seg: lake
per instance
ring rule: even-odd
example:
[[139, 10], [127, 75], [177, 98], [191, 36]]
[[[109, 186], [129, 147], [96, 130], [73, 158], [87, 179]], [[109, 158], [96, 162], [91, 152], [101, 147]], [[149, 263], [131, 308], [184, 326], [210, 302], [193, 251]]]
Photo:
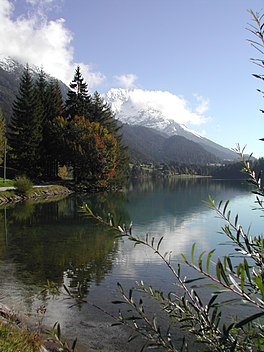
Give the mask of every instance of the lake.
[[[179, 262], [181, 252], [190, 257], [192, 243], [197, 242], [197, 254], [203, 250], [209, 251], [227, 239], [219, 232], [223, 223], [206, 204], [209, 194], [216, 202], [230, 200], [230, 208], [235, 216], [238, 211], [240, 218], [240, 223], [246, 227], [251, 226], [251, 233], [261, 234], [261, 221], [260, 212], [254, 209], [254, 198], [247, 183], [240, 181], [221, 181], [204, 178], [190, 179], [160, 179], [156, 182], [144, 181], [135, 181], [130, 183], [126, 191], [122, 193], [96, 194], [90, 196], [74, 195], [57, 201], [35, 202], [28, 201], [14, 205], [9, 205], [0, 209], [0, 301], [26, 314], [30, 320], [38, 321], [37, 307], [44, 305], [47, 309], [42, 325], [50, 326], [59, 321], [63, 332], [71, 341], [77, 336], [81, 351], [97, 350], [104, 351], [133, 351], [138, 349], [136, 342], [127, 343], [128, 331], [121, 327], [111, 327], [112, 319], [97, 309], [88, 304], [72, 307], [73, 301], [64, 294], [52, 296], [41, 292], [49, 280], [62, 288], [64, 284], [71, 288], [81, 285], [85, 298], [110, 314], [116, 314], [119, 307], [110, 303], [121, 298], [117, 286], [117, 281], [126, 289], [135, 286], [135, 281], [142, 280], [146, 283], [166, 292], [173, 289], [171, 274], [158, 257], [143, 246], [135, 246], [125, 238], [117, 238], [115, 234], [86, 217], [79, 209], [82, 204], [87, 203], [96, 213], [106, 220], [109, 212], [122, 223], [133, 224], [133, 231], [135, 235], [143, 236], [147, 233], [157, 239], [164, 235], [161, 251], [171, 251], [173, 264]], [[217, 246], [216, 256], [223, 255], [230, 252], [231, 246]], [[147, 306], [151, 309], [153, 304], [146, 302]], [[188, 277], [190, 272], [186, 270]]]

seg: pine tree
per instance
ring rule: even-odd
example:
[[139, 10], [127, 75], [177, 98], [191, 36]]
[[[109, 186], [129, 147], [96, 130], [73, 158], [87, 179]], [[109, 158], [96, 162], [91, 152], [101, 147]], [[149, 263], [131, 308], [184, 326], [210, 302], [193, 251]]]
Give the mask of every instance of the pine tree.
[[65, 105], [65, 117], [71, 121], [75, 116], [83, 116], [88, 117], [90, 113], [89, 109], [90, 107], [91, 98], [88, 92], [88, 86], [81, 74], [80, 68], [81, 67], [77, 66], [74, 77], [72, 81], [69, 86], [70, 88], [67, 94], [67, 99]]
[[22, 174], [24, 174], [33, 179], [39, 178], [40, 174], [39, 160], [40, 158], [40, 148], [42, 140], [42, 113], [43, 111], [36, 96], [33, 82], [28, 65], [27, 65], [24, 70], [21, 78], [19, 92], [14, 102], [9, 135], [9, 143], [12, 150], [12, 165]]
[[4, 116], [1, 109], [0, 110], [0, 164], [4, 163], [3, 162], [5, 150], [6, 142], [6, 134], [5, 121]]
[[48, 120], [52, 122], [56, 116], [62, 116], [64, 112], [64, 102], [62, 96], [61, 90], [59, 86], [58, 80], [54, 79], [53, 79], [48, 82], [46, 93], [47, 101], [46, 107], [47, 111]]
[[57, 116], [62, 116], [64, 109], [64, 105], [62, 96], [58, 81], [54, 79], [47, 83], [44, 96], [45, 96], [45, 113], [43, 121], [43, 131], [42, 154], [43, 158], [42, 162], [43, 168], [43, 178], [46, 180], [52, 180], [58, 178], [58, 145], [57, 136], [54, 130], [54, 121]]

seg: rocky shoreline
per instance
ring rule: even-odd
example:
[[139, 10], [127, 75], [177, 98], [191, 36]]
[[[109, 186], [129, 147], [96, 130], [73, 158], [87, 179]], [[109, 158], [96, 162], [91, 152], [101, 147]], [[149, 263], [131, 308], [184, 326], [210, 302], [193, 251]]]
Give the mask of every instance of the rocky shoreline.
[[53, 186], [35, 186], [32, 190], [28, 195], [17, 194], [15, 188], [10, 189], [0, 192], [0, 204], [15, 203], [27, 200], [45, 199], [48, 198], [60, 196], [67, 196], [75, 192], [73, 192], [73, 191], [64, 186], [55, 186], [51, 185]]

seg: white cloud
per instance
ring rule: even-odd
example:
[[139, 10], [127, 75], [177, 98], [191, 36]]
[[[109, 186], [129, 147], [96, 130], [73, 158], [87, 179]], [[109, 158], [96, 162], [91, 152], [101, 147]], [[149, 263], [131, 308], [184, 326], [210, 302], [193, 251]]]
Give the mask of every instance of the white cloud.
[[54, 3], [55, 0], [26, 0], [26, 2], [33, 6], [39, 6], [43, 7], [41, 6], [52, 5], [50, 4]]
[[207, 98], [205, 98], [197, 94], [194, 95], [196, 99], [199, 104], [196, 108], [195, 110], [198, 114], [202, 114], [206, 112], [208, 110], [209, 106], [209, 99]]
[[87, 82], [90, 88], [102, 83], [105, 77], [100, 72], [94, 72], [88, 64], [74, 62], [74, 50], [71, 44], [73, 39], [73, 35], [66, 26], [64, 19], [48, 20], [45, 15], [44, 11], [51, 8], [55, 4], [54, 0], [27, 0], [28, 3], [33, 6], [33, 12], [29, 14], [13, 19], [13, 6], [10, 0], [0, 0], [0, 56], [3, 57], [9, 56], [23, 63], [28, 63], [32, 65], [42, 66], [46, 72], [60, 79], [67, 84], [72, 80], [77, 63], [81, 66], [83, 75]]
[[114, 77], [114, 78], [118, 84], [121, 88], [130, 89], [135, 87], [134, 82], [139, 78], [134, 74], [123, 74], [125, 75], [115, 76]]
[[183, 124], [190, 124], [199, 125], [208, 121], [208, 117], [204, 116], [204, 112], [206, 111], [204, 102], [207, 101], [207, 109], [208, 107], [208, 99], [204, 99], [199, 102], [199, 106], [193, 111], [189, 106], [187, 101], [182, 97], [173, 94], [167, 91], [150, 91], [139, 89], [135, 89], [128, 92], [129, 96], [129, 100], [133, 106], [137, 109], [154, 109], [161, 112], [168, 120], [172, 120], [178, 123]]

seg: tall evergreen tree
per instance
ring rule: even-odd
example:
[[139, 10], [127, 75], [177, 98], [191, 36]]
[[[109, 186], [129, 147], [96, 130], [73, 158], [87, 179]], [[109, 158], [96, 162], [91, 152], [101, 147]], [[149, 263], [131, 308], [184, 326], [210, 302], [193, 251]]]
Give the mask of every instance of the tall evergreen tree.
[[72, 81], [69, 86], [69, 90], [67, 94], [67, 99], [65, 105], [65, 117], [71, 121], [75, 116], [83, 116], [88, 117], [89, 113], [91, 98], [88, 92], [88, 86], [81, 74], [80, 68], [81, 67], [77, 66], [74, 77]]
[[23, 74], [21, 78], [19, 92], [14, 102], [9, 135], [9, 144], [12, 149], [12, 164], [14, 168], [18, 169], [21, 174], [24, 174], [33, 179], [39, 178], [40, 172], [39, 162], [40, 156], [40, 148], [42, 140], [42, 110], [35, 93], [34, 84], [30, 72], [28, 64], [24, 70]]
[[46, 102], [47, 102], [46, 107], [47, 111], [48, 121], [52, 122], [56, 116], [62, 116], [64, 112], [64, 103], [60, 87], [58, 81], [59, 80], [53, 79], [48, 82], [46, 94], [47, 97]]
[[0, 164], [4, 163], [3, 162], [5, 150], [6, 142], [6, 133], [5, 122], [4, 115], [1, 109], [0, 110]]
[[43, 93], [44, 99], [44, 118], [42, 123], [43, 127], [42, 155], [43, 178], [46, 180], [51, 180], [57, 178], [58, 174], [58, 139], [55, 133], [54, 128], [54, 119], [59, 116], [62, 116], [64, 109], [64, 104], [60, 88], [57, 80], [52, 79], [50, 82], [46, 83], [46, 87]]

